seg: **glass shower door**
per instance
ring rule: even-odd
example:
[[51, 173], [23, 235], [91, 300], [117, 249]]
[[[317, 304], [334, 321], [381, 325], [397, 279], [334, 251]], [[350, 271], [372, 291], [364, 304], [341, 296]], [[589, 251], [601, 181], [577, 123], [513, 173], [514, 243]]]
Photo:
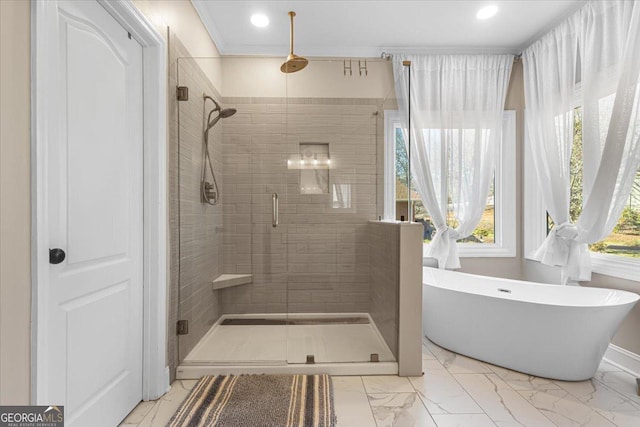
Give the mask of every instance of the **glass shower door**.
[[285, 120], [283, 96], [275, 97], [248, 99], [253, 103], [244, 106], [250, 113], [253, 131], [250, 137], [251, 148], [249, 170], [251, 180], [252, 228], [252, 265], [253, 281], [248, 311], [255, 314], [257, 321], [255, 327], [261, 337], [265, 338], [263, 349], [269, 349], [269, 357], [264, 359], [269, 363], [287, 364], [286, 350], [287, 298], [287, 235], [288, 231], [287, 155], [288, 147], [284, 138]]
[[[217, 61], [191, 58], [177, 37], [170, 35], [170, 61], [175, 73], [170, 73], [170, 79], [175, 79], [176, 91], [176, 100], [170, 104], [170, 176], [171, 276], [170, 317], [176, 320], [176, 330], [170, 330], [170, 350], [173, 339], [177, 340], [178, 361], [182, 364], [215, 359], [219, 356], [208, 343], [212, 326], [218, 321], [222, 313], [219, 293], [213, 290], [213, 282], [224, 272], [223, 243], [225, 226], [224, 215], [225, 192], [223, 175], [222, 146], [222, 130], [224, 118], [217, 119], [219, 111], [208, 115], [215, 108], [212, 99], [221, 102], [215, 82]], [[205, 183], [211, 187], [207, 190], [209, 202], [202, 197]], [[207, 131], [208, 121], [217, 121]], [[206, 174], [203, 181], [202, 171]]]
[[[255, 82], [266, 67], [261, 58], [193, 58], [182, 56], [176, 59], [178, 96], [183, 98], [177, 102], [177, 142], [172, 148], [172, 157], [178, 172], [172, 181], [172, 196], [175, 200], [172, 218], [178, 225], [173, 241], [177, 242], [173, 281], [178, 283], [178, 320], [187, 320], [188, 326], [178, 337], [179, 360], [184, 365], [263, 365], [286, 364], [286, 228], [283, 223], [282, 205], [286, 200], [286, 155], [278, 152], [278, 143], [284, 135], [283, 93], [279, 94], [280, 103], [266, 103]], [[222, 93], [222, 74], [228, 75], [224, 97]], [[177, 44], [171, 53], [181, 50]], [[246, 87], [256, 88], [247, 93]]]
[[[382, 213], [382, 204], [378, 202], [378, 152], [383, 140], [380, 124], [382, 102], [389, 88], [357, 75], [357, 68], [351, 77], [345, 70], [348, 62], [331, 60], [311, 60], [306, 69], [287, 75], [287, 105], [286, 138], [290, 147], [287, 172], [288, 190], [288, 294], [289, 324], [287, 328], [287, 361], [292, 364], [394, 361], [394, 357], [370, 315], [370, 274], [368, 238], [368, 221], [377, 219]], [[368, 66], [371, 70], [382, 71], [391, 64], [372, 61]]]

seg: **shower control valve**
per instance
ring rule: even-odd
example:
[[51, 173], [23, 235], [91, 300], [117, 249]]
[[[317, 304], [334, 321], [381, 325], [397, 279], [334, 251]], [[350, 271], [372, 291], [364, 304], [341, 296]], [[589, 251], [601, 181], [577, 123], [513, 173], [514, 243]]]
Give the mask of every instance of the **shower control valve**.
[[213, 184], [208, 182], [204, 182], [204, 189], [203, 187], [204, 194], [206, 198], [214, 203], [218, 202], [217, 201], [218, 195]]

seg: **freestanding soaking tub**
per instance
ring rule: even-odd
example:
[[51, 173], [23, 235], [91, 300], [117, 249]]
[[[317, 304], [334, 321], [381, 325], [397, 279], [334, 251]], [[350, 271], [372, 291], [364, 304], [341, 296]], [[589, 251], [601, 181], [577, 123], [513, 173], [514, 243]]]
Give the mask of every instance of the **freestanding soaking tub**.
[[561, 380], [576, 381], [588, 379], [594, 375], [605, 352], [619, 325], [640, 297], [635, 293], [607, 289], [552, 285], [468, 274], [425, 267], [423, 273], [423, 331], [427, 338], [439, 345], [454, 352], [531, 375]]

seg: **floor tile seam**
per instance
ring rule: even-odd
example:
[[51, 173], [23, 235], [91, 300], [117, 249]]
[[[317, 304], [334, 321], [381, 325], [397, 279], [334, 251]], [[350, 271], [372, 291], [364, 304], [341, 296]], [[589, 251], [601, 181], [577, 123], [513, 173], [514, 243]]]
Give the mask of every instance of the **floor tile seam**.
[[[487, 413], [485, 408], [481, 405], [456, 377], [456, 375], [480, 375], [484, 376], [489, 382], [493, 384], [493, 382], [488, 378], [486, 373], [465, 373], [461, 374], [450, 374], [462, 388], [483, 412], [491, 419], [493, 423], [497, 425], [497, 421]], [[494, 373], [488, 375], [496, 375], [508, 388], [510, 390], [514, 392], [522, 398], [532, 409], [540, 414], [544, 417], [552, 423], [550, 424], [557, 425], [549, 417], [545, 415], [543, 411], [534, 406], [530, 401], [523, 396], [509, 384], [501, 378], [498, 374], [494, 372]], [[521, 422], [512, 415], [513, 420], [517, 423]], [[501, 402], [504, 400], [500, 397]], [[510, 410], [507, 411], [511, 414]]]
[[[624, 401], [629, 402], [635, 406], [637, 406], [639, 411], [640, 411], [640, 402], [639, 402], [635, 400], [623, 393], [618, 391], [610, 385], [603, 381], [594, 377], [592, 380], [598, 383], [605, 388], [617, 395], [621, 397]], [[624, 411], [627, 412], [632, 412], [630, 411]], [[637, 397], [640, 399], [640, 396]]]
[[492, 425], [498, 427], [498, 425], [492, 418], [485, 414], [475, 413], [462, 413], [460, 414], [437, 414], [434, 416], [442, 416], [446, 417], [449, 416], [468, 415], [484, 415], [488, 418]]
[[[138, 408], [141, 403], [150, 402], [154, 403], [148, 406], [150, 407], [144, 412], [144, 413], [141, 418], [141, 422], [145, 419], [147, 415], [151, 412], [160, 399], [162, 399], [162, 396], [158, 398], [153, 400], [145, 401], [141, 400], [127, 416], [123, 421], [124, 421]], [[138, 427], [141, 424], [139, 423], [134, 424], [130, 423], [126, 423], [128, 424], [123, 425], [123, 427], [129, 426], [129, 425]]]
[[[454, 378], [454, 379], [462, 389], [476, 405], [482, 412], [461, 412], [442, 414], [431, 414], [427, 408], [427, 410], [431, 416], [436, 415], [474, 415], [483, 414], [490, 418], [493, 423], [493, 420], [475, 400], [461, 384]], [[420, 399], [422, 404], [426, 409], [426, 404], [422, 398], [420, 390], [415, 387], [411, 381], [409, 381], [412, 386]], [[445, 371], [453, 378], [453, 374], [449, 373], [445, 367]], [[425, 373], [424, 376], [428, 376]]]
[[[487, 413], [485, 409], [472, 395], [463, 384], [459, 382], [455, 375], [449, 372], [449, 374], [454, 380], [469, 397], [487, 417], [489, 417], [494, 424], [496, 424], [496, 421], [488, 414]], [[472, 374], [470, 373], [465, 375], [480, 375], [485, 376], [485, 378], [489, 381], [490, 381], [486, 376], [486, 375], [482, 373], [478, 374], [478, 373]], [[462, 374], [460, 375], [464, 375], [466, 374]]]
[[[373, 415], [373, 407], [371, 406], [371, 402], [368, 397], [370, 396], [381, 395], [387, 396], [390, 395], [411, 394], [415, 395], [417, 399], [425, 410], [432, 422], [437, 426], [437, 424], [433, 416], [427, 408], [423, 401], [420, 397], [420, 395], [415, 388], [413, 392], [394, 392], [372, 393], [366, 392], [368, 402], [370, 407]], [[375, 421], [375, 414], [374, 419]], [[376, 422], [377, 424], [377, 419]]]
[[[570, 417], [566, 415], [547, 409], [540, 409], [536, 407], [522, 394], [528, 392], [546, 392], [549, 390], [525, 390], [519, 391], [515, 391], [520, 395], [553, 424], [557, 426], [558, 424], [546, 413], [552, 414], [556, 414], [564, 418], [568, 419], [572, 421], [577, 422], [577, 421]], [[560, 390], [565, 392], [570, 396], [577, 400], [578, 403], [593, 412], [605, 419], [608, 423], [609, 422], [614, 425], [615, 424], [599, 413], [596, 409], [589, 406], [585, 404], [570, 393], [564, 389]], [[555, 408], [557, 403], [565, 399], [564, 397], [552, 403], [553, 408]]]
[[366, 387], [364, 383], [364, 378], [361, 376], [359, 376], [367, 403], [371, 415], [377, 427], [378, 423], [377, 420], [375, 416], [375, 413], [372, 406], [371, 407], [371, 402], [369, 398], [369, 395], [366, 389]]

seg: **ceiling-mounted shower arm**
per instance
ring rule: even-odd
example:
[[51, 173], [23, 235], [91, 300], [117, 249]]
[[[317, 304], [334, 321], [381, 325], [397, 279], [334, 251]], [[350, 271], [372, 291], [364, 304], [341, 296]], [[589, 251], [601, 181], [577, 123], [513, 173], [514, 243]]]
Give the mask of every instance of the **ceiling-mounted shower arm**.
[[294, 55], [294, 18], [297, 14], [293, 11], [289, 11], [288, 14], [290, 18], [290, 51], [289, 55], [292, 56]]
[[288, 56], [286, 61], [282, 64], [280, 68], [283, 73], [291, 73], [302, 70], [304, 68], [308, 65], [308, 60], [305, 58], [294, 54], [294, 17], [296, 14], [293, 10], [287, 13], [290, 17], [290, 52]]

